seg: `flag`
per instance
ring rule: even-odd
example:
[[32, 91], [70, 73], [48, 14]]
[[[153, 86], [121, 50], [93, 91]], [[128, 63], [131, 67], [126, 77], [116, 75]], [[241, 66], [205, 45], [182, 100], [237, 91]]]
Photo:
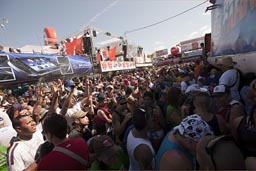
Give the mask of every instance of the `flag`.
[[75, 36], [77, 37], [70, 38], [68, 39], [70, 40], [65, 42], [66, 48], [66, 54], [71, 55], [79, 54], [83, 54], [82, 45], [82, 36]]
[[115, 61], [116, 59], [116, 50], [117, 46], [112, 47], [114, 48], [110, 48], [108, 54], [109, 52], [109, 57], [110, 61]]
[[97, 62], [98, 64], [101, 60], [102, 62], [102, 60], [101, 56], [99, 52], [97, 52], [96, 55]]

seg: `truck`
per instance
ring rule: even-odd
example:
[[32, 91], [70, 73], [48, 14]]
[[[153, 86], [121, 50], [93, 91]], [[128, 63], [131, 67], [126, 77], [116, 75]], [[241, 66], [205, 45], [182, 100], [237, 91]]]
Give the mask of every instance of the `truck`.
[[[231, 57], [238, 65], [234, 66], [244, 73], [251, 72], [256, 73], [256, 66], [255, 68], [256, 60], [256, 23], [255, 25], [256, 17], [256, 0], [209, 0], [212, 4], [205, 10], [211, 10], [211, 37], [206, 39], [205, 49], [208, 49], [209, 53], [207, 59], [211, 64], [215, 65], [217, 60], [220, 58]], [[211, 42], [207, 44], [207, 40]]]

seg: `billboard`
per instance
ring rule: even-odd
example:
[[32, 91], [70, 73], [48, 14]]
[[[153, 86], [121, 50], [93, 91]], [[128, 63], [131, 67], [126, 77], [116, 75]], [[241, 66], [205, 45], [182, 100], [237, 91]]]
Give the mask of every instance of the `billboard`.
[[213, 10], [212, 11], [211, 19], [212, 23], [212, 34], [211, 55], [212, 57], [217, 56], [237, 54], [250, 52], [252, 51], [256, 51], [256, 26], [254, 22], [256, 18], [256, 0], [224, 0], [226, 1], [221, 0], [217, 0], [215, 4], [219, 7]]
[[36, 54], [12, 53], [0, 53], [0, 85], [13, 84], [20, 83], [35, 82], [41, 80], [49, 80], [57, 78], [65, 77], [69, 77], [80, 76], [93, 72], [93, 67], [90, 61], [89, 57], [81, 56], [68, 56]]
[[181, 48], [181, 52], [189, 51], [194, 50], [201, 48], [200, 45], [202, 43], [204, 43], [204, 37], [200, 37], [198, 38], [197, 38], [181, 42], [180, 41]]
[[136, 68], [135, 63], [136, 62], [128, 61], [101, 61], [100, 63], [101, 71], [104, 72], [114, 71], [123, 70], [127, 70], [134, 69]]

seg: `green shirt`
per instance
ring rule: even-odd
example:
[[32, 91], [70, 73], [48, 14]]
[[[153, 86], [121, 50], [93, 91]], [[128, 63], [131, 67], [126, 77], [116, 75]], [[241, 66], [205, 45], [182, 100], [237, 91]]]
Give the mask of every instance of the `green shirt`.
[[7, 149], [5, 146], [0, 146], [0, 171], [6, 171], [7, 169], [6, 157]]
[[174, 112], [176, 112], [182, 119], [182, 115], [181, 111], [171, 105], [168, 105], [167, 108], [166, 114], [166, 118], [165, 118], [168, 125], [172, 125], [170, 126], [174, 127], [178, 125], [175, 123], [174, 122], [171, 118], [171, 114]]
[[122, 149], [119, 151], [118, 152], [116, 156], [116, 160], [110, 165], [105, 165], [103, 169], [99, 161], [96, 160], [92, 162], [91, 166], [90, 166], [89, 170], [127, 170], [129, 165], [129, 159], [127, 153], [126, 155]]

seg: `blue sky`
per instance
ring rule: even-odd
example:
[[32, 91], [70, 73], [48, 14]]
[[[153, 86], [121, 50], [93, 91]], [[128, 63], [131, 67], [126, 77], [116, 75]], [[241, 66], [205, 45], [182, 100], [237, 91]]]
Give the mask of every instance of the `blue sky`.
[[[17, 48], [27, 45], [43, 45], [43, 29], [46, 27], [52, 27], [56, 30], [58, 38], [63, 38], [73, 33], [81, 31], [88, 25], [93, 26], [117, 35], [123, 36], [125, 32], [131, 30], [146, 26], [160, 21], [175, 15], [206, 1], [204, 0], [0, 0], [0, 22], [2, 23], [4, 18], [8, 18], [8, 22], [4, 28], [0, 28], [0, 44]], [[149, 28], [130, 33], [126, 35], [128, 42], [142, 46], [147, 53], [151, 53], [157, 50], [170, 47], [182, 41], [203, 36], [206, 33], [210, 32], [211, 19], [210, 12], [205, 13], [206, 7], [212, 5], [208, 2], [184, 14], [160, 24]]]

